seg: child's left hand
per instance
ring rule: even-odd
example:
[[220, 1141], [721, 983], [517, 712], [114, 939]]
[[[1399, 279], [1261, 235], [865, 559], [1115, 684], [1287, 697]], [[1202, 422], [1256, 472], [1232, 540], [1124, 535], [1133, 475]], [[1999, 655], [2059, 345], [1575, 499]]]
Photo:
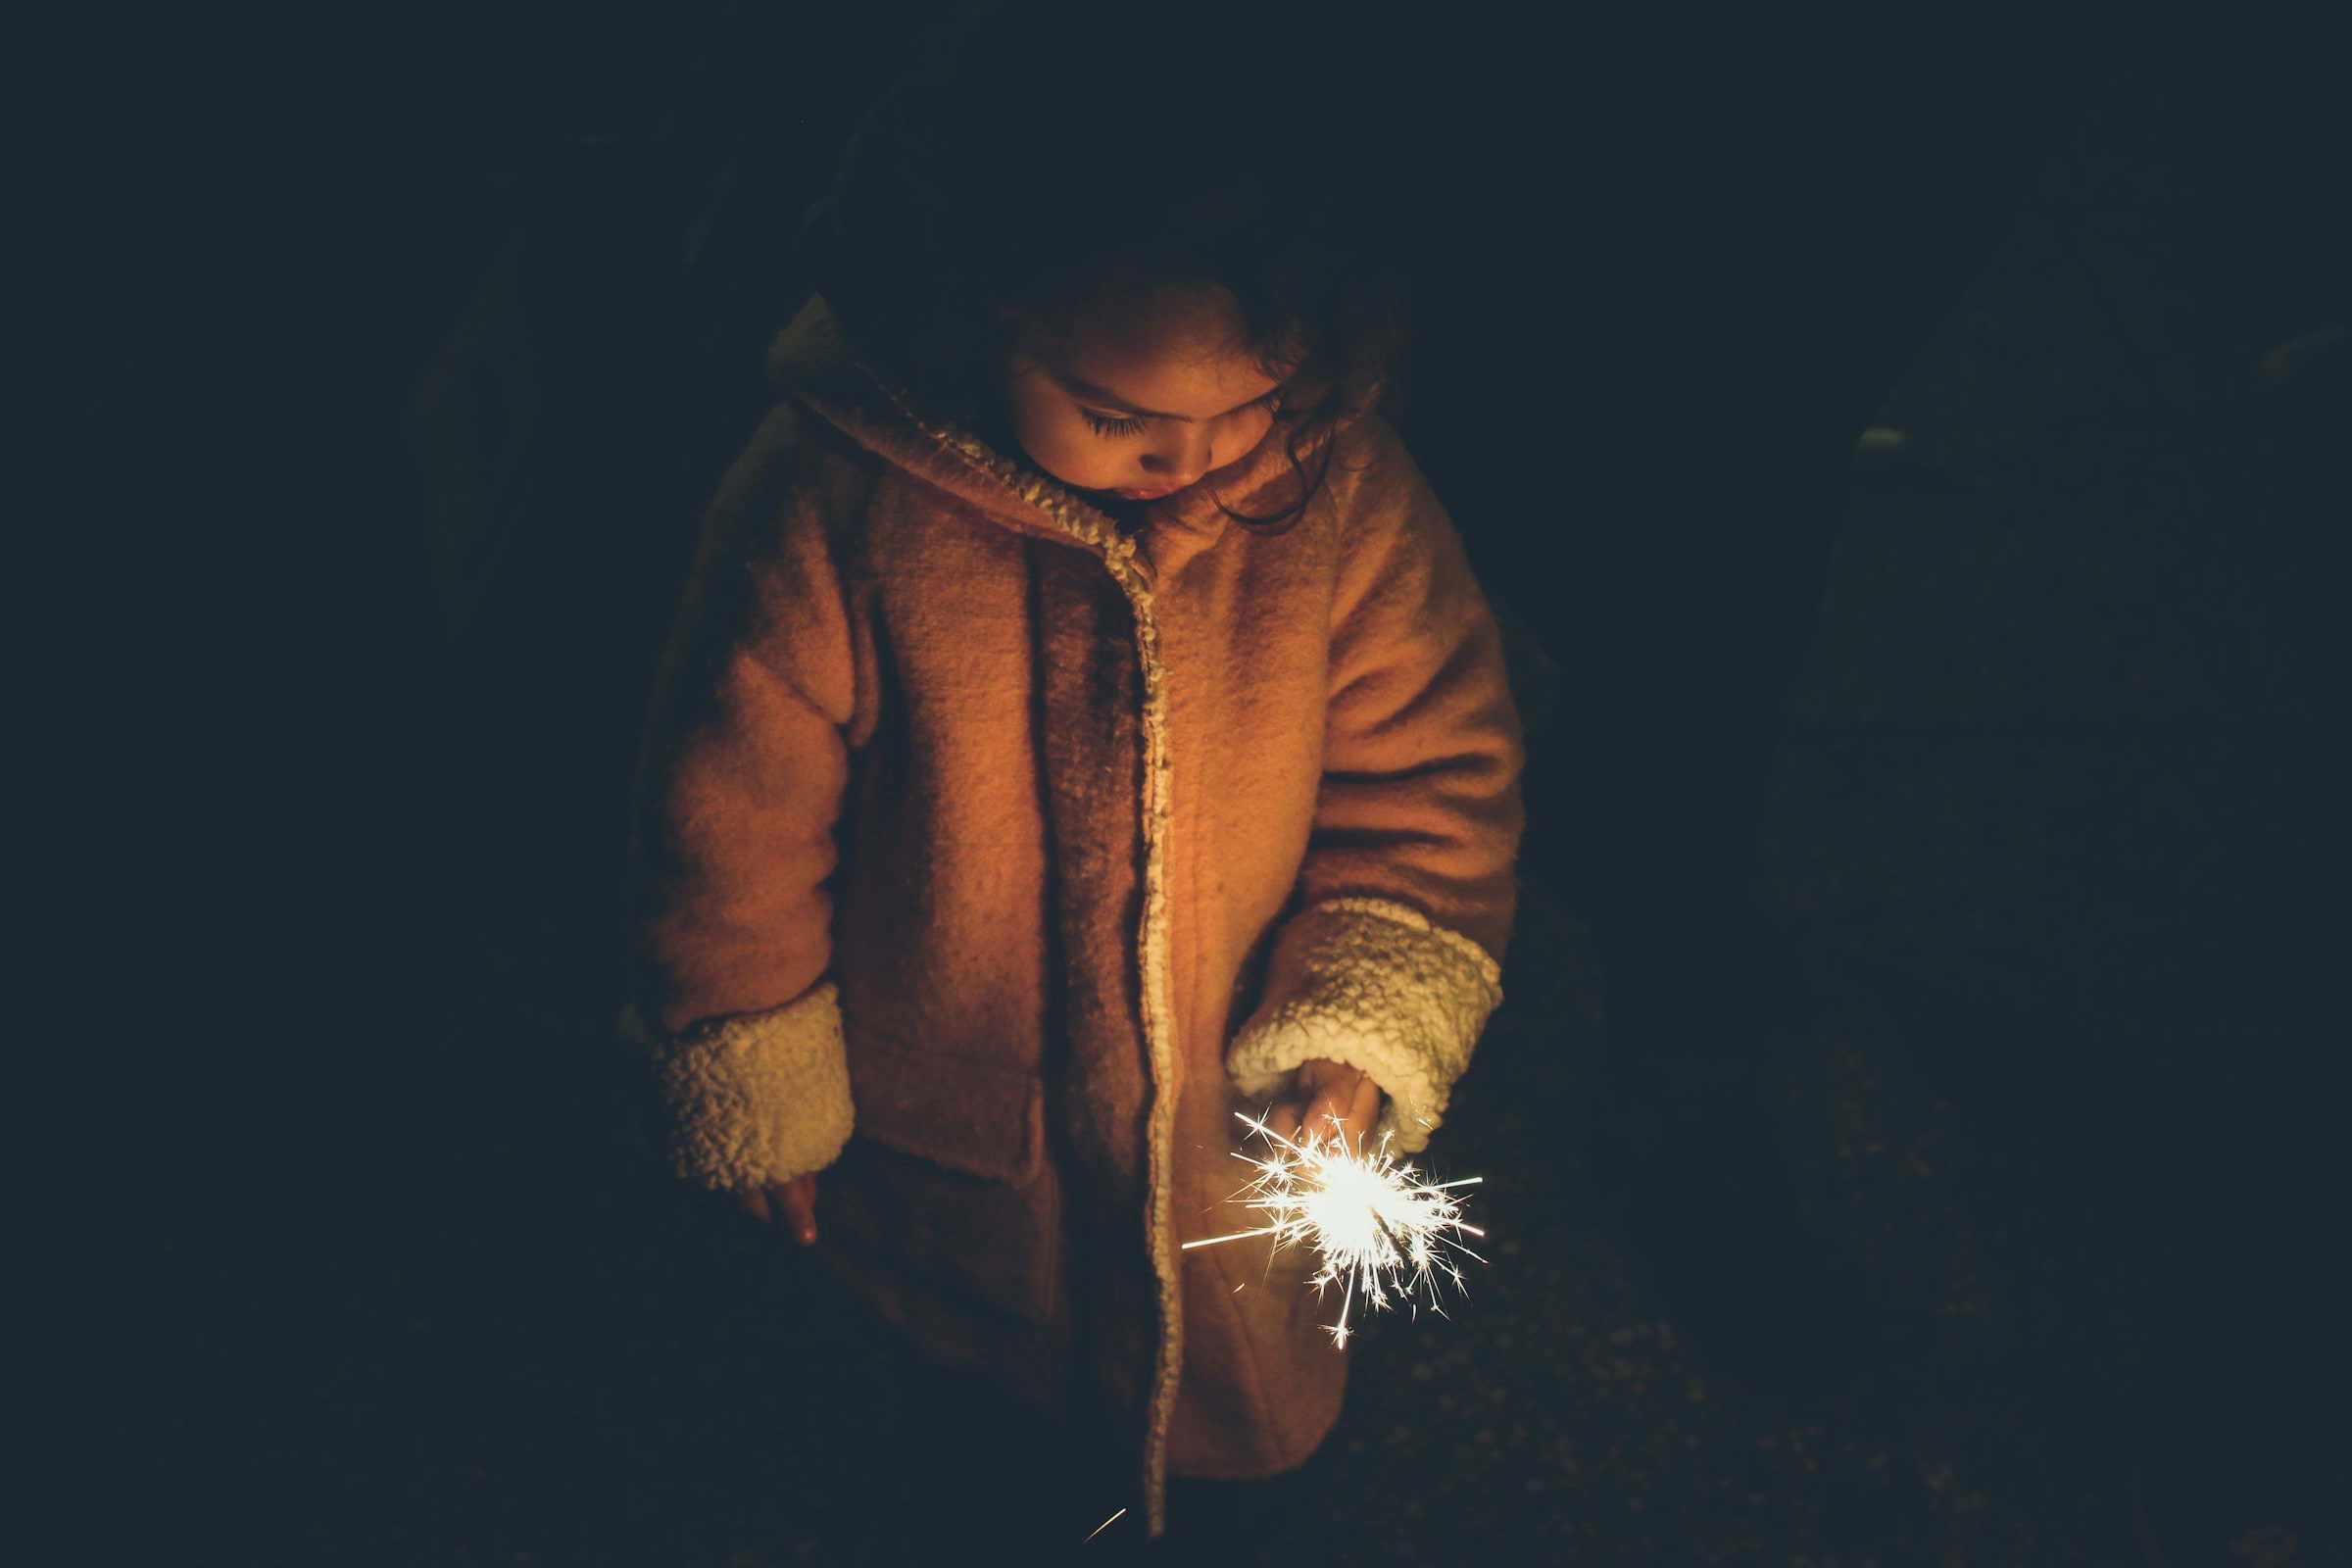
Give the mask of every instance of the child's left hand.
[[1384, 1107], [1384, 1096], [1378, 1085], [1361, 1069], [1323, 1057], [1304, 1061], [1294, 1074], [1291, 1094], [1270, 1106], [1265, 1118], [1269, 1129], [1296, 1142], [1305, 1135], [1330, 1139], [1347, 1133], [1350, 1149], [1358, 1152], [1377, 1124]]

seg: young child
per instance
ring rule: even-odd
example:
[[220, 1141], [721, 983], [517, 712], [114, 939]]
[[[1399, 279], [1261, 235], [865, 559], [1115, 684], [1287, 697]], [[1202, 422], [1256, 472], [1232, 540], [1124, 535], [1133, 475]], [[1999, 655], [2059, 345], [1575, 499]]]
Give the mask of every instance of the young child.
[[1240, 1108], [1423, 1148], [1492, 1008], [1513, 898], [1519, 745], [1495, 628], [1441, 509], [1373, 404], [1396, 334], [1396, 287], [1382, 264], [1372, 177], [1320, 170], [1271, 92], [1198, 68], [1060, 56], [1034, 37], [990, 45], [884, 99], [809, 226], [821, 285], [773, 353], [784, 393], [716, 499], [649, 730], [635, 884], [642, 968], [631, 1024], [664, 1090], [678, 1170], [811, 1243], [935, 1363], [974, 1373], [1125, 1451], [1144, 1519], [1158, 1534], [1166, 1474], [1251, 1478], [1299, 1465], [1336, 1421], [1346, 1369], [1300, 1257], [1250, 1241], [1184, 1252], [1182, 1243], [1243, 1229]]

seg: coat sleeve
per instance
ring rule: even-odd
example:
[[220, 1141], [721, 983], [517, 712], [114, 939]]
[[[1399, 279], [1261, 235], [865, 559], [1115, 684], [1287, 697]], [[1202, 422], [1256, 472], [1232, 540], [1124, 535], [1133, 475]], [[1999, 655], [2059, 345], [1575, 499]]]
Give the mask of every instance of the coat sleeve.
[[1269, 1094], [1304, 1059], [1328, 1056], [1365, 1069], [1390, 1097], [1383, 1127], [1404, 1152], [1422, 1149], [1500, 995], [1498, 963], [1514, 907], [1513, 862], [1522, 821], [1518, 783], [1522, 750], [1498, 631], [1450, 524], [1395, 433], [1375, 417], [1356, 427], [1345, 483], [1334, 483], [1345, 542], [1334, 606], [1323, 774], [1295, 913], [1276, 936], [1263, 1001], [1229, 1051], [1229, 1072], [1246, 1094]]
[[649, 1057], [664, 1105], [672, 1163], [680, 1175], [715, 1189], [779, 1182], [831, 1163], [848, 1139], [853, 1118], [841, 1018], [830, 980], [834, 843], [861, 684], [841, 563], [844, 523], [861, 505], [848, 461], [804, 439], [789, 404], [772, 415], [726, 479], [705, 524], [702, 547], [655, 696], [640, 763], [630, 880], [636, 973], [623, 1035]]

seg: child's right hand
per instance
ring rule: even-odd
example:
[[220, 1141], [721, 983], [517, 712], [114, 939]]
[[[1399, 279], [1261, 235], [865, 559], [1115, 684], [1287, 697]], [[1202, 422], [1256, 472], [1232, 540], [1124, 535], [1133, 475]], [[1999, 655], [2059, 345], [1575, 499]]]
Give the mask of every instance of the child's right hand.
[[784, 1183], [737, 1189], [737, 1199], [747, 1213], [763, 1223], [774, 1223], [780, 1216], [796, 1240], [803, 1246], [812, 1245], [817, 1238], [814, 1210], [816, 1188], [815, 1174], [811, 1171]]

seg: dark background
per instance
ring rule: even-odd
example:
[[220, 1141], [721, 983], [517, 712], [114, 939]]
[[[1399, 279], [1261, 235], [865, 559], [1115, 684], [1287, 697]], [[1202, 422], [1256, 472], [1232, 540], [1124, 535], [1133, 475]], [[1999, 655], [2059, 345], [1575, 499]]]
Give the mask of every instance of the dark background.
[[[320, 18], [92, 12], [31, 56], [68, 87], [37, 150], [61, 201], [27, 249], [56, 264], [58, 529], [99, 591], [50, 645], [35, 696], [66, 692], [56, 914], [101, 956], [58, 982], [73, 1087], [27, 1097], [35, 1148], [54, 1142], [63, 1330], [48, 1354], [78, 1473], [58, 1561], [788, 1564], [901, 1560], [909, 1479], [894, 1458], [903, 1375], [873, 1333], [723, 1203], [668, 1188], [636, 1143], [627, 1068], [611, 1046], [621, 806], [636, 714], [704, 496], [763, 407], [759, 352], [800, 298], [790, 230], [910, 20], [902, 10], [710, 5], [354, 7]], [[1801, 970], [1809, 1021], [1774, 1102], [1811, 1218], [1859, 1268], [1882, 1356], [1856, 1385], [1793, 1394], [1719, 1373], [1642, 1298], [1598, 1223], [1558, 1116], [1588, 1079], [1597, 993], [1574, 892], [1532, 877], [1499, 1015], [1433, 1158], [1489, 1179], [1476, 1200], [1496, 1250], [1453, 1319], [1374, 1326], [1343, 1426], [1307, 1472], [1282, 1483], [1261, 1560], [2053, 1564], [2344, 1561], [2346, 1521], [2325, 1195], [2340, 1183], [2346, 552], [2309, 390], [2264, 376], [2265, 352], [2341, 320], [2278, 212], [2278, 179], [2230, 165], [2155, 55], [2123, 44], [2095, 71], [1988, 255], [1877, 416], [1907, 448], [1857, 472], [1816, 638], [1783, 710], [1766, 830], [1768, 894]], [[1540, 724], [1567, 676], [1526, 636], [1514, 671]]]

